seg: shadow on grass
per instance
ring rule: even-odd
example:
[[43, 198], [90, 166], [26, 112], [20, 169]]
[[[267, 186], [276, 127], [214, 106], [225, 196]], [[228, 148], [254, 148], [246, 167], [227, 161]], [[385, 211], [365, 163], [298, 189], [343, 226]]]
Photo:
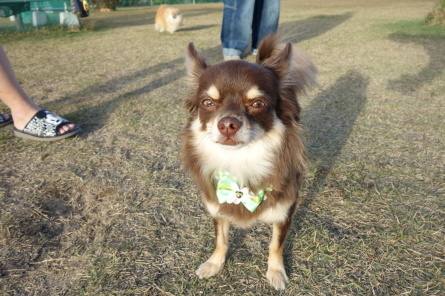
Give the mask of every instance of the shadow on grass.
[[222, 5], [219, 7], [210, 8], [208, 7], [202, 8], [202, 4], [201, 4], [197, 6], [193, 6], [186, 9], [182, 9], [182, 12], [184, 16], [184, 18], [201, 16], [213, 13], [221, 13], [221, 19], [222, 17], [223, 8]]
[[[118, 93], [120, 88], [137, 81], [151, 81], [147, 84], [137, 89], [115, 97], [97, 106], [84, 108], [70, 114], [63, 115], [82, 126], [85, 134], [103, 127], [121, 101], [128, 101], [135, 95], [144, 93], [147, 94], [156, 89], [169, 84], [179, 79], [185, 74], [185, 70], [183, 56], [164, 63], [160, 63], [152, 67], [147, 68], [134, 73], [110, 80], [102, 84], [82, 90], [67, 97], [62, 98], [53, 104], [63, 101], [75, 101], [82, 97], [87, 97], [91, 94], [97, 95], [111, 93]], [[280, 30], [288, 33], [297, 28], [303, 33], [289, 37], [287, 40], [293, 43], [316, 37], [334, 28], [351, 17], [353, 13], [346, 13], [341, 15], [323, 16], [319, 16], [299, 21], [285, 23], [281, 25]], [[145, 23], [147, 12], [129, 15], [117, 16], [111, 20], [109, 27], [139, 25]], [[201, 52], [205, 57], [214, 56], [220, 54], [220, 44]], [[150, 80], [150, 76], [165, 70], [170, 69], [169, 74]], [[182, 28], [183, 31], [204, 29], [212, 25], [204, 25], [190, 28]], [[191, 13], [190, 14], [195, 16], [208, 13], [214, 10], [198, 10]], [[150, 12], [150, 22], [153, 22], [154, 13]]]
[[187, 27], [181, 28], [177, 31], [179, 32], [180, 31], [196, 31], [205, 29], [215, 27], [218, 25], [202, 25], [201, 26]]
[[[347, 236], [357, 237], [358, 235], [342, 228], [333, 221], [325, 217], [319, 216], [315, 213], [307, 210], [312, 202], [317, 198], [317, 194], [324, 189], [327, 176], [332, 170], [355, 125], [357, 117], [364, 111], [366, 103], [366, 91], [370, 80], [357, 71], [349, 71], [337, 79], [335, 83], [327, 89], [320, 93], [302, 113], [303, 123], [308, 134], [307, 148], [311, 162], [318, 162], [315, 177], [306, 187], [307, 195], [302, 196], [305, 200], [295, 215], [293, 225], [289, 232], [285, 245], [284, 256], [286, 269], [292, 273], [295, 267], [293, 253], [293, 238], [298, 236], [300, 231], [308, 220], [321, 225], [340, 240]], [[250, 249], [245, 247], [246, 236], [252, 235], [253, 230], [233, 229], [230, 248], [226, 260], [236, 262], [240, 261], [249, 262], [257, 258], [258, 254], [246, 254]], [[255, 230], [256, 237], [265, 236], [270, 240], [270, 231], [266, 228], [260, 228]], [[243, 254], [239, 254], [239, 249], [244, 249]], [[267, 250], [268, 246], [264, 244], [263, 249]]]
[[82, 26], [87, 27], [92, 27], [96, 31], [100, 31], [117, 28], [124, 27], [128, 27], [146, 25], [154, 25], [154, 19], [155, 15], [153, 12], [149, 13], [145, 12], [141, 12], [132, 14], [119, 15], [113, 12], [96, 13], [91, 15], [87, 18], [81, 19]]
[[[118, 95], [109, 100], [95, 106], [89, 106], [68, 114], [63, 114], [69, 119], [79, 124], [82, 128], [85, 135], [105, 126], [109, 118], [116, 115], [114, 111], [119, 107], [121, 102], [128, 102], [139, 95], [144, 94], [148, 96], [151, 92], [161, 87], [165, 86], [178, 80], [186, 74], [184, 62], [184, 57], [180, 57], [167, 62], [158, 64], [127, 75], [112, 79], [104, 83], [83, 89], [78, 92], [62, 98], [50, 104], [57, 104], [68, 101], [72, 104], [77, 104], [77, 101], [84, 100], [81, 98], [86, 98], [92, 94], [99, 96], [102, 94], [117, 93]], [[137, 81], [148, 81], [145, 85], [127, 92], [123, 93], [119, 90]], [[214, 56], [216, 52], [220, 52], [221, 47], [219, 45], [200, 52], [205, 56]], [[159, 72], [163, 72], [169, 68], [168, 74], [162, 76]]]
[[314, 158], [321, 161], [317, 168], [316, 174], [310, 191], [322, 189], [327, 175], [331, 170], [348, 139], [353, 129], [357, 116], [364, 111], [366, 100], [366, 90], [369, 83], [369, 79], [364, 77], [362, 74], [356, 71], [351, 71], [339, 77], [335, 84], [325, 90], [315, 98], [307, 108], [303, 110], [302, 116], [303, 120], [303, 124], [308, 132], [308, 150], [310, 158]]
[[337, 79], [333, 85], [319, 94], [302, 113], [303, 124], [308, 132], [308, 141], [307, 148], [311, 162], [319, 163], [316, 168], [314, 179], [306, 184], [307, 195], [303, 196], [304, 200], [294, 219], [294, 224], [289, 234], [288, 245], [284, 254], [288, 269], [293, 269], [294, 263], [292, 252], [293, 248], [293, 242], [292, 238], [297, 236], [305, 223], [310, 220], [312, 224], [319, 224], [340, 240], [348, 235], [357, 236], [348, 230], [343, 229], [333, 221], [308, 211], [310, 204], [317, 198], [317, 194], [325, 189], [327, 176], [332, 170], [355, 125], [357, 117], [364, 111], [366, 103], [366, 90], [370, 80], [357, 71], [350, 71]]
[[[324, 180], [334, 164], [338, 155], [353, 129], [357, 117], [363, 109], [366, 101], [365, 94], [369, 79], [364, 78], [360, 73], [351, 71], [339, 78], [335, 84], [315, 98], [312, 103], [302, 115], [307, 118], [304, 123], [310, 134], [314, 136], [309, 145], [309, 153], [317, 152], [316, 158], [323, 160], [318, 168], [319, 172], [313, 186], [317, 184], [324, 184]], [[298, 21], [284, 23], [280, 25], [279, 32], [288, 42], [295, 43], [314, 38], [327, 32], [349, 19], [353, 14], [349, 12], [341, 15], [322, 15]], [[246, 236], [251, 234], [254, 230], [233, 229], [230, 247], [226, 261], [241, 261], [249, 262], [249, 258], [256, 258], [259, 254], [240, 254], [239, 249], [245, 249]], [[298, 235], [297, 229], [302, 227], [297, 223], [289, 233], [289, 237]], [[299, 221], [304, 219], [305, 213], [296, 212], [295, 220]], [[342, 229], [336, 229], [333, 223], [328, 228], [333, 232], [341, 233]], [[286, 262], [292, 261], [292, 256], [288, 251], [285, 255]], [[306, 208], [315, 197], [314, 193], [306, 202]], [[258, 233], [257, 229], [256, 235], [269, 235], [265, 233]], [[315, 191], [316, 187], [309, 190]], [[292, 242], [287, 243], [292, 247]], [[266, 244], [263, 249], [268, 249]], [[292, 248], [285, 248], [291, 251]], [[268, 231], [263, 228], [263, 232]]]
[[440, 38], [436, 35], [427, 35], [423, 34], [419, 35], [414, 35], [403, 33], [394, 33], [389, 36], [389, 40], [404, 44], [417, 44], [423, 46], [429, 57], [429, 63], [420, 69], [418, 73], [410, 75], [404, 74], [398, 79], [390, 80], [387, 87], [388, 90], [394, 90], [402, 93], [407, 94], [420, 88], [424, 85], [431, 82], [445, 70], [445, 56], [444, 52], [445, 44], [445, 38]]
[[[317, 191], [322, 189], [326, 177], [332, 168], [342, 148], [346, 142], [352, 130], [358, 115], [363, 109], [365, 104], [364, 95], [368, 82], [359, 72], [349, 72], [338, 79], [335, 84], [315, 98], [303, 114], [307, 128], [313, 137], [310, 141], [309, 152], [314, 157], [321, 160], [317, 173], [316, 179], [309, 189], [310, 194], [306, 206], [315, 198]], [[86, 133], [90, 133], [106, 125], [110, 117], [115, 116], [115, 111], [122, 102], [127, 102], [141, 94], [149, 96], [150, 92], [176, 81], [185, 75], [184, 58], [180, 57], [133, 73], [116, 78], [95, 86], [84, 89], [67, 97], [62, 98], [58, 101], [73, 101], [88, 97], [92, 93], [97, 96], [103, 94], [120, 93], [110, 99], [95, 106], [88, 106], [66, 117], [79, 116], [77, 121]], [[312, 38], [325, 33], [351, 17], [350, 13], [344, 15], [315, 17], [306, 20], [288, 23], [283, 25], [284, 29], [289, 28], [301, 27], [301, 31], [310, 28], [300, 35], [291, 36], [290, 41], [295, 43]], [[244, 239], [247, 232], [243, 230], [236, 230], [231, 240], [235, 249], [242, 248]], [[308, 214], [298, 212], [296, 216], [297, 225], [293, 227], [289, 236], [299, 235], [297, 229], [301, 228], [301, 221], [306, 218]], [[119, 90], [136, 81], [148, 81], [144, 85], [123, 95]], [[219, 45], [200, 52], [206, 57], [220, 55], [221, 46]], [[229, 251], [227, 260], [233, 260], [234, 252]], [[286, 258], [292, 260], [292, 254], [285, 253]], [[162, 76], [160, 75], [167, 69], [169, 69], [168, 73]], [[258, 253], [249, 255], [257, 257]]]
[[280, 24], [279, 33], [283, 35], [288, 42], [295, 43], [301, 42], [305, 40], [311, 39], [321, 35], [333, 29], [353, 16], [353, 12], [349, 12], [339, 15], [321, 15], [302, 20], [287, 22]]
[[[155, 10], [151, 10], [147, 7], [135, 12], [124, 14], [120, 14], [120, 11], [112, 12], [103, 12], [91, 14], [90, 17], [81, 20], [83, 26], [92, 27], [97, 31], [123, 27], [128, 27], [146, 25], [154, 25], [156, 12]], [[222, 12], [222, 9], [213, 9], [191, 10], [184, 10], [183, 13], [185, 21], [191, 17], [197, 17], [216, 12]], [[214, 26], [199, 26], [189, 29], [197, 30]]]

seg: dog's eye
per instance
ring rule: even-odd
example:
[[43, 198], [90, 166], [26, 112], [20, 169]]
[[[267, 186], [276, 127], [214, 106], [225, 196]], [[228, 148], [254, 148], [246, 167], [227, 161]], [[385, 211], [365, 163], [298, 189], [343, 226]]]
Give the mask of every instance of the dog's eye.
[[202, 105], [206, 107], [210, 107], [214, 106], [214, 104], [210, 99], [206, 99], [202, 101]]
[[261, 100], [258, 100], [254, 102], [251, 106], [255, 108], [262, 108], [266, 106], [266, 103], [265, 102]]

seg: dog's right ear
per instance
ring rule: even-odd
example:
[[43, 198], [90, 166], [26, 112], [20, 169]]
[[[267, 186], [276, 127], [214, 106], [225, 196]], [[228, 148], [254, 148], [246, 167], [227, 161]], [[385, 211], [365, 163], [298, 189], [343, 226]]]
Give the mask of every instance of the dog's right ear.
[[189, 43], [187, 50], [186, 59], [186, 67], [189, 78], [189, 80], [193, 87], [197, 87], [199, 82], [199, 79], [204, 71], [208, 66], [203, 56], [200, 55], [196, 50], [193, 43]]

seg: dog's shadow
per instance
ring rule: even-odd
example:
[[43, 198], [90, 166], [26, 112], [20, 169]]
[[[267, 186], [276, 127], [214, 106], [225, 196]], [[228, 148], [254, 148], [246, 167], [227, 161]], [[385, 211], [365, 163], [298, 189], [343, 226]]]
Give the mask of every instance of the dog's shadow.
[[318, 164], [315, 169], [315, 174], [313, 179], [305, 185], [305, 193], [302, 204], [295, 214], [293, 226], [289, 232], [284, 252], [285, 266], [291, 274], [294, 269], [298, 269], [294, 262], [293, 247], [294, 240], [299, 234], [307, 220], [313, 220], [312, 224], [319, 224], [333, 235], [341, 239], [346, 235], [358, 236], [347, 230], [343, 229], [334, 221], [310, 212], [310, 206], [317, 197], [317, 193], [324, 191], [327, 176], [332, 170], [355, 125], [357, 117], [364, 111], [366, 103], [366, 91], [370, 80], [357, 71], [349, 71], [338, 78], [334, 84], [316, 96], [302, 114], [302, 122], [307, 132], [307, 147], [310, 161]]
[[[311, 160], [319, 163], [316, 169], [316, 174], [314, 179], [306, 190], [310, 194], [303, 196], [304, 202], [294, 217], [294, 223], [288, 234], [288, 238], [285, 244], [284, 254], [285, 265], [289, 275], [294, 271], [293, 241], [302, 227], [302, 223], [306, 218], [317, 219], [332, 233], [338, 236], [344, 235], [347, 231], [339, 228], [333, 221], [311, 214], [310, 217], [305, 211], [316, 197], [317, 192], [322, 191], [327, 177], [352, 131], [358, 116], [364, 109], [366, 102], [366, 91], [369, 81], [360, 73], [353, 70], [339, 77], [333, 85], [321, 92], [315, 97], [307, 108], [303, 109], [302, 122], [308, 134], [307, 138], [308, 152]], [[231, 246], [226, 259], [227, 263], [236, 262], [254, 262], [259, 258], [263, 258], [267, 263], [267, 255], [268, 243], [271, 237], [271, 228], [259, 225], [247, 230], [233, 228], [231, 232]], [[301, 21], [289, 22], [280, 25], [280, 33], [285, 37], [286, 41], [297, 43], [323, 34], [334, 28], [351, 17], [353, 13], [346, 13], [341, 15], [318, 16]], [[253, 249], [258, 249], [262, 252], [252, 253], [252, 244], [259, 244]], [[251, 233], [256, 233], [253, 238]]]
[[[347, 230], [343, 229], [334, 222], [324, 217], [319, 216], [314, 213], [308, 212], [310, 205], [317, 197], [317, 193], [323, 191], [327, 177], [335, 164], [355, 125], [356, 119], [364, 110], [366, 103], [366, 90], [370, 80], [357, 71], [350, 71], [339, 77], [333, 85], [319, 93], [312, 101], [308, 107], [303, 110], [302, 117], [302, 122], [307, 132], [307, 146], [310, 161], [318, 163], [314, 179], [305, 188], [306, 195], [302, 196], [303, 202], [294, 217], [293, 225], [288, 234], [283, 255], [288, 274], [292, 274], [299, 267], [295, 265], [293, 251], [293, 243], [303, 226], [303, 221], [310, 219], [326, 228], [329, 232], [341, 239], [346, 235], [356, 235]], [[248, 230], [234, 228], [231, 233], [231, 240], [230, 250], [227, 255], [227, 262], [254, 262], [259, 256], [267, 262], [267, 255], [268, 243], [271, 237], [272, 230], [265, 225], [260, 225]], [[251, 244], [258, 244], [262, 246], [255, 246], [262, 251], [253, 254]], [[254, 238], [251, 233], [255, 233]]]

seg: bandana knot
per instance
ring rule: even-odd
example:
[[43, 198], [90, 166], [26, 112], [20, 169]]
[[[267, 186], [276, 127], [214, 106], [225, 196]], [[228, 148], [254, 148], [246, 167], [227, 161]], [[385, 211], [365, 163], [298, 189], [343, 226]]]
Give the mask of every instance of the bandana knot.
[[250, 212], [254, 212], [259, 205], [265, 200], [267, 200], [266, 191], [272, 191], [272, 187], [271, 185], [266, 188], [260, 190], [255, 194], [247, 187], [240, 188], [235, 178], [226, 171], [219, 171], [214, 175], [217, 182], [216, 191], [217, 198], [219, 203], [238, 204], [242, 203]]

